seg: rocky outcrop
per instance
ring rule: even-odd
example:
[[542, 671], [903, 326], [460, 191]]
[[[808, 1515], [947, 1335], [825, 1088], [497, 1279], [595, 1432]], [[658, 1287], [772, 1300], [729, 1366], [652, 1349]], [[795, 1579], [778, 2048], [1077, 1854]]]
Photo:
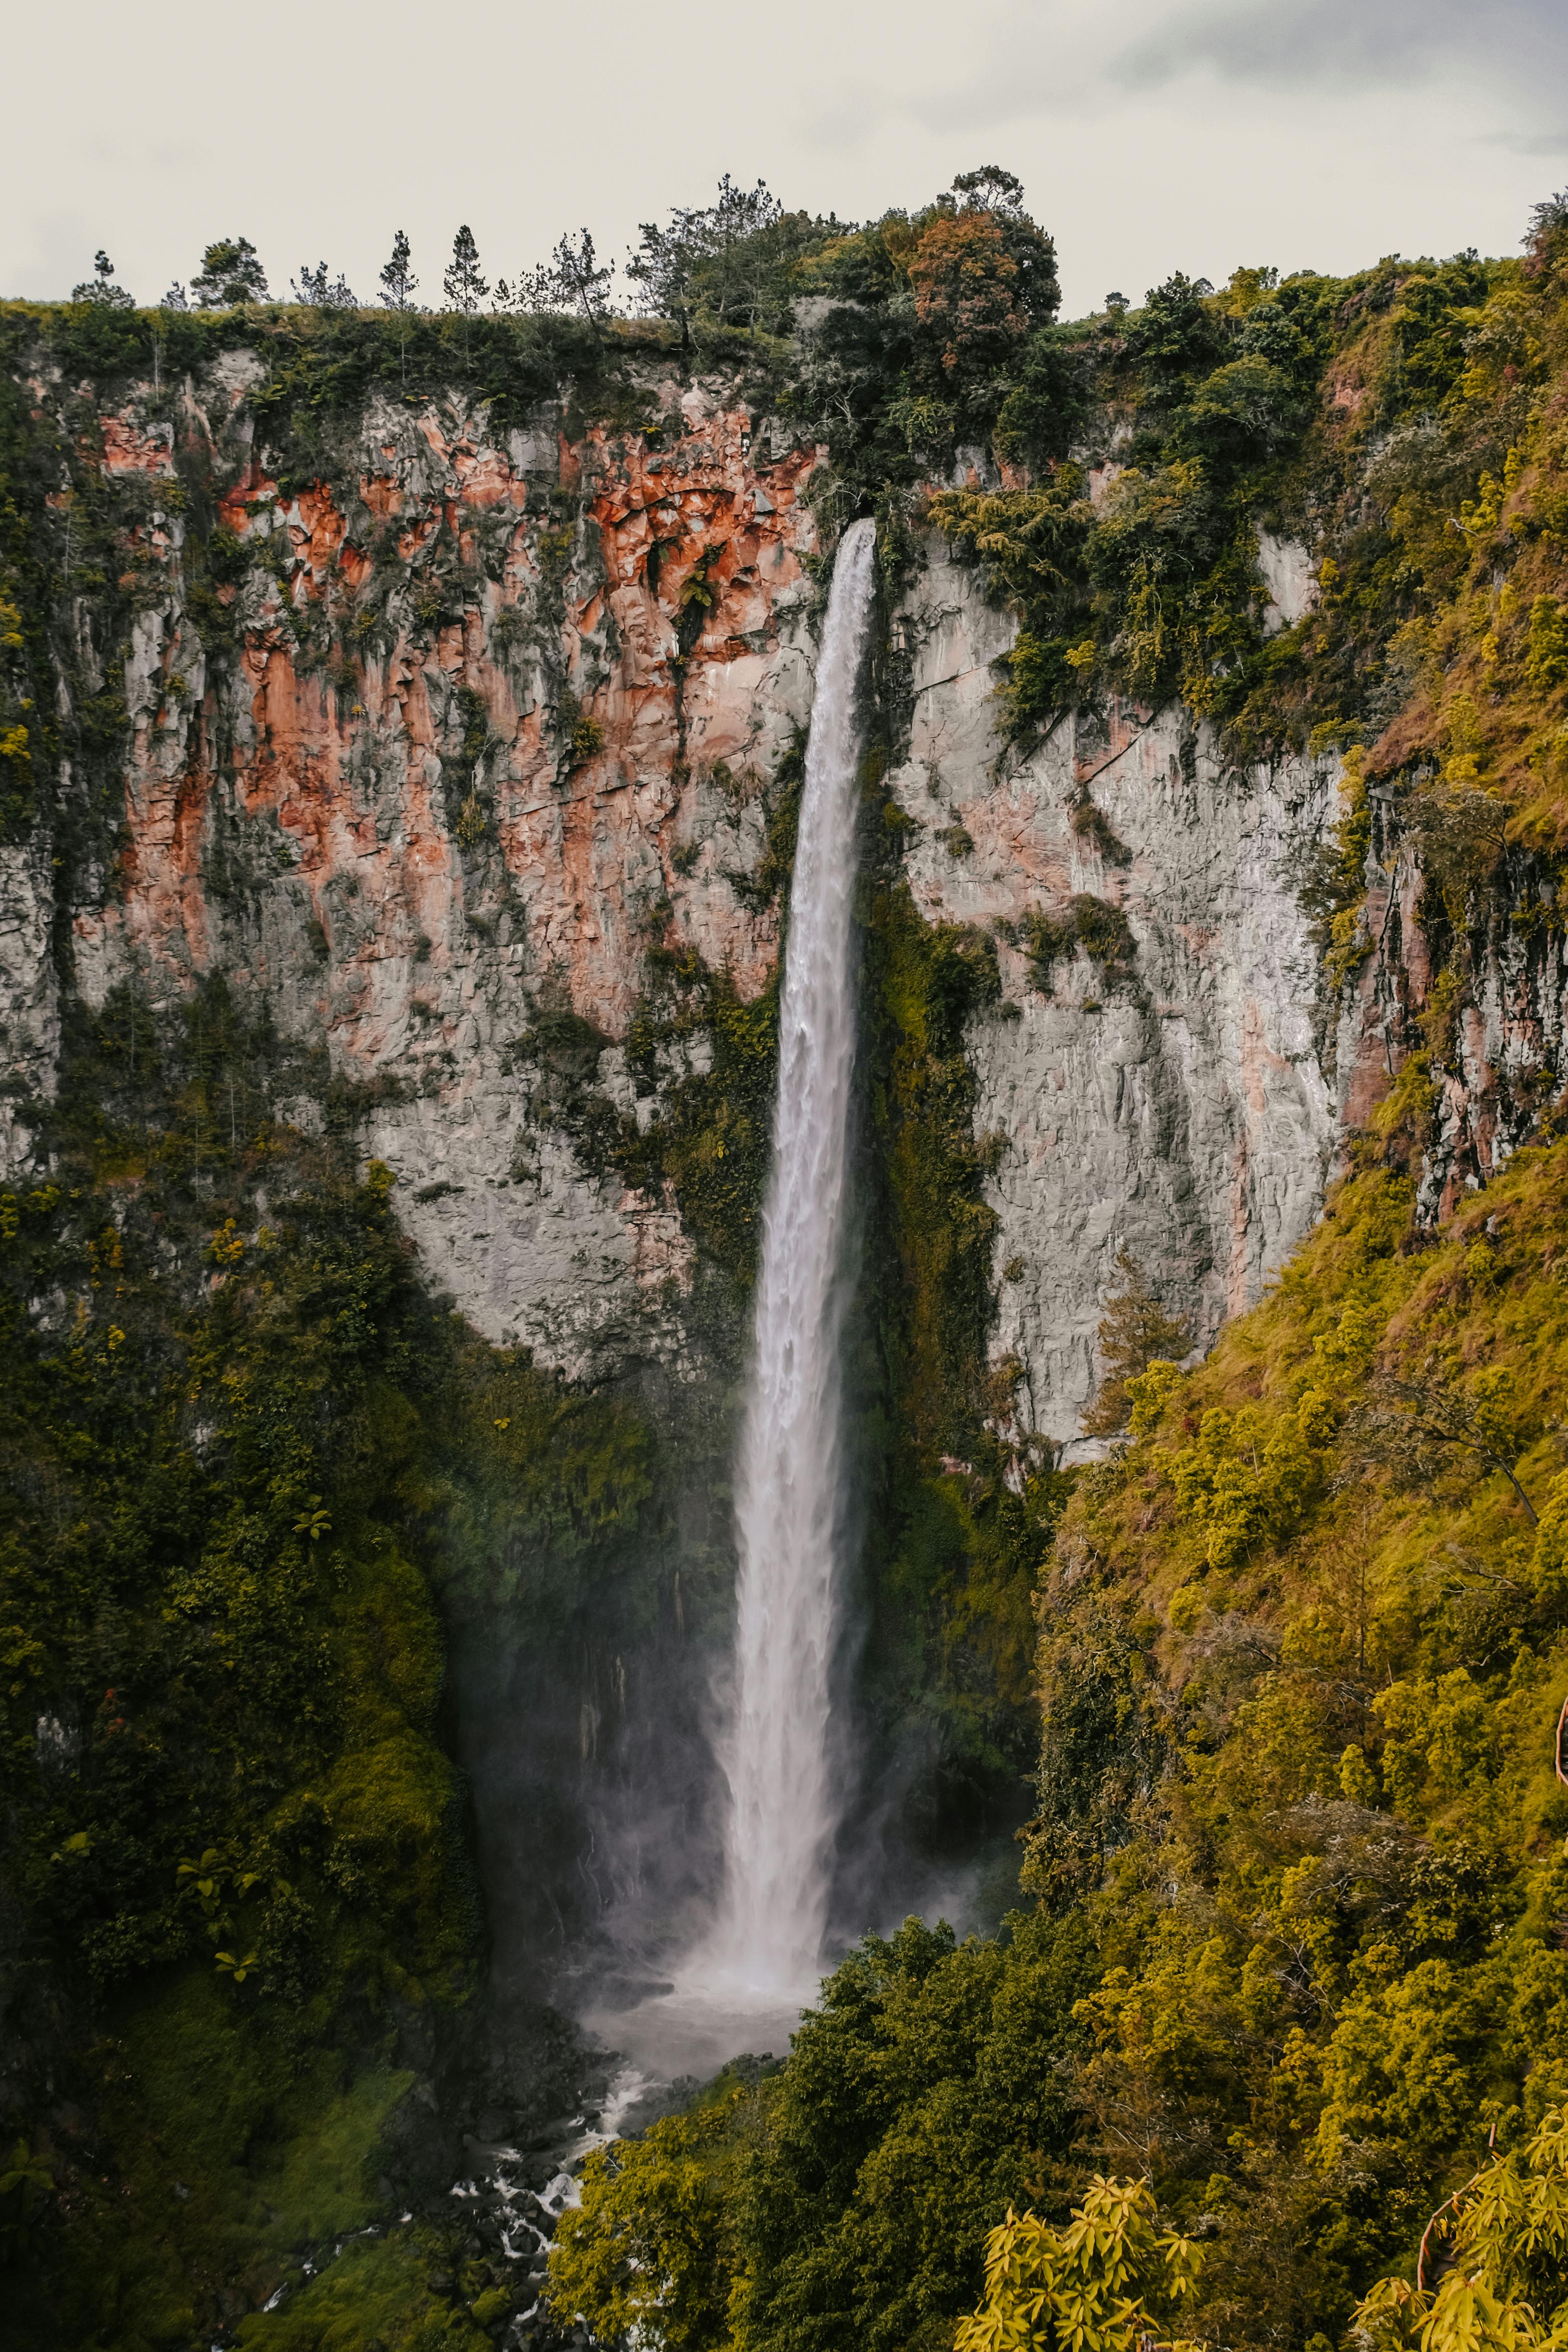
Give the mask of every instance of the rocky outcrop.
[[[1391, 794], [1374, 789], [1370, 798], [1373, 820], [1357, 945], [1364, 951], [1338, 1004], [1339, 1117], [1347, 1132], [1367, 1125], [1410, 1060], [1430, 1090], [1428, 1106], [1415, 1106], [1418, 1213], [1428, 1225], [1441, 1223], [1541, 1129], [1542, 1114], [1560, 1097], [1568, 1014], [1568, 949], [1552, 865], [1522, 847], [1505, 852], [1494, 888], [1468, 909], [1479, 918], [1465, 942], [1466, 988], [1433, 974], [1440, 962], [1424, 927], [1428, 894], [1420, 843], [1400, 834]], [[1438, 891], [1436, 911], [1446, 920], [1447, 910]]]
[[19, 1108], [30, 1099], [53, 1099], [60, 1040], [59, 975], [50, 949], [55, 894], [46, 839], [0, 847], [0, 1054], [5, 1084], [0, 1091], [0, 1174], [26, 1169], [32, 1147], [32, 1129]]

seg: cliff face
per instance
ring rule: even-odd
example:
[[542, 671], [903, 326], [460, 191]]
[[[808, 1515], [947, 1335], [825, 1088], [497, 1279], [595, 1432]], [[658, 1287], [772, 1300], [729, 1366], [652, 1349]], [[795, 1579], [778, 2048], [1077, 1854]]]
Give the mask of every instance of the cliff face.
[[[26, 1101], [53, 1087], [63, 986], [94, 1007], [132, 982], [160, 1009], [212, 974], [257, 1001], [353, 1105], [362, 1150], [396, 1171], [398, 1211], [432, 1280], [492, 1341], [521, 1341], [573, 1374], [647, 1349], [679, 1360], [693, 1248], [668, 1184], [631, 1184], [569, 1132], [529, 1044], [551, 1016], [576, 1024], [600, 1107], [645, 1129], [668, 1085], [711, 1059], [700, 1026], [633, 1076], [625, 1047], [646, 992], [648, 950], [727, 974], [740, 1003], [756, 998], [777, 960], [776, 894], [758, 885], [789, 763], [809, 719], [819, 548], [807, 495], [821, 453], [725, 383], [649, 360], [634, 377], [633, 419], [614, 429], [547, 402], [502, 431], [484, 403], [366, 397], [331, 472], [306, 482], [268, 472], [259, 362], [230, 351], [198, 381], [139, 390], [75, 430], [79, 455], [120, 504], [129, 643], [108, 647], [76, 610], [81, 678], [124, 701], [121, 827], [101, 857], [58, 861], [45, 833], [6, 851], [0, 898], [11, 1170], [28, 1166]], [[997, 932], [1004, 998], [971, 1021], [976, 1133], [994, 1139], [995, 1357], [1017, 1362], [1029, 1424], [1066, 1442], [1098, 1378], [1093, 1339], [1120, 1248], [1130, 1247], [1205, 1345], [1281, 1265], [1312, 1222], [1341, 1135], [1367, 1118], [1401, 1062], [1428, 988], [1419, 854], [1382, 812], [1367, 857], [1362, 967], [1336, 1003], [1300, 891], [1344, 807], [1335, 756], [1237, 767], [1178, 706], [1064, 722], [1022, 759], [998, 742], [993, 686], [1016, 625], [927, 530], [885, 615], [898, 694], [890, 790], [905, 817], [904, 871], [921, 916]], [[1557, 933], [1526, 927], [1491, 943], [1476, 1003], [1459, 1010], [1463, 1076], [1448, 1075], [1422, 1197], [1436, 1215], [1525, 1131], [1561, 1042], [1563, 972]], [[1281, 622], [1298, 620], [1315, 593], [1303, 550], [1264, 534], [1260, 563]], [[194, 587], [185, 541], [200, 520], [217, 555]], [[322, 1118], [319, 1087], [278, 1106], [305, 1129]], [[1083, 929], [1088, 901], [1116, 912], [1121, 947]], [[65, 388], [36, 381], [37, 412], [70, 423]], [[1038, 919], [1068, 929], [1041, 965]], [[215, 626], [238, 651], [215, 660]]]
[[[1247, 1307], [1298, 1243], [1314, 1217], [1337, 1134], [1336, 1093], [1315, 1015], [1320, 963], [1298, 896], [1304, 860], [1336, 815], [1337, 762], [1287, 760], [1272, 770], [1231, 768], [1179, 711], [1152, 715], [1115, 706], [1107, 729], [1065, 724], [1022, 762], [1001, 761], [993, 723], [994, 662], [1010, 646], [1014, 629], [935, 540], [900, 621], [911, 661], [910, 753], [893, 780], [902, 805], [921, 828], [907, 860], [915, 898], [928, 919], [1002, 924], [1003, 1004], [974, 1025], [978, 1127], [1005, 1139], [989, 1196], [997, 1213], [998, 1351], [1020, 1360], [1035, 1425], [1065, 1441], [1096, 1383], [1095, 1332], [1122, 1246], [1152, 1270], [1206, 1344], [1224, 1318]], [[1054, 967], [1047, 992], [1032, 983], [1026, 923], [1086, 897], [1120, 910], [1131, 934], [1123, 968], [1110, 972], [1079, 942]]]
[[[526, 1339], [574, 1370], [686, 1254], [666, 1202], [585, 1176], [558, 1134], [534, 1125], [513, 1050], [545, 994], [613, 1041], [625, 1036], [650, 940], [670, 934], [753, 995], [776, 957], [776, 921], [736, 887], [761, 849], [766, 788], [810, 712], [811, 524], [800, 500], [816, 456], [709, 387], [650, 373], [637, 431], [567, 430], [557, 409], [503, 436], [462, 404], [366, 405], [341, 477], [289, 491], [264, 469], [242, 353], [160, 409], [151, 393], [100, 420], [105, 478], [141, 477], [148, 495], [129, 535], [137, 600], [122, 675], [129, 721], [121, 854], [70, 915], [68, 969], [90, 1005], [133, 978], [161, 999], [211, 973], [265, 999], [283, 1036], [326, 1049], [333, 1080], [363, 1090], [364, 1149], [397, 1171], [400, 1210], [433, 1278], [492, 1339]], [[16, 867], [5, 953], [13, 1070], [46, 1087], [58, 1033], [46, 860]], [[179, 459], [213, 480], [228, 576], [216, 591], [242, 646], [238, 661], [216, 673], [188, 606]], [[599, 1083], [625, 1094], [612, 1048]], [[284, 1108], [306, 1124], [321, 1113], [305, 1098]]]

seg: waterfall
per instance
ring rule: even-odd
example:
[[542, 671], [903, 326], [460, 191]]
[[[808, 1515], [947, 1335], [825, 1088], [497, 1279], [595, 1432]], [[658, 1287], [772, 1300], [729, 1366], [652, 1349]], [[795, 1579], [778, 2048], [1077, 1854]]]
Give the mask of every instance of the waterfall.
[[738, 1601], [732, 1710], [722, 1754], [731, 1796], [722, 1905], [710, 1949], [731, 1982], [758, 1991], [807, 1989], [816, 1976], [826, 1924], [830, 1846], [838, 1818], [830, 1714], [844, 1496], [842, 1351], [849, 1190], [850, 1090], [856, 1038], [852, 910], [855, 887], [859, 734], [857, 688], [873, 594], [874, 523], [860, 520], [845, 533], [834, 567], [805, 759], [781, 1005], [773, 1159], [764, 1206], [750, 1387], [737, 1466]]

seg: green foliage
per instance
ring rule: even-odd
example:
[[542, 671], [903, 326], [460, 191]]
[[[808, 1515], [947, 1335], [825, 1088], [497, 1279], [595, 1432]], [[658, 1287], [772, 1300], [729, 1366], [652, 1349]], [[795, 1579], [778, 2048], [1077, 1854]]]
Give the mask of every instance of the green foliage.
[[1531, 687], [1546, 692], [1568, 681], [1568, 627], [1561, 604], [1555, 597], [1544, 593], [1533, 598], [1530, 608], [1528, 646], [1524, 666], [1525, 677]]
[[460, 226], [454, 238], [451, 260], [443, 275], [443, 290], [448, 306], [452, 310], [466, 315], [473, 313], [489, 288], [482, 274], [477, 244], [470, 227], [465, 224]]
[[[998, 454], [1038, 469], [1028, 487], [941, 492], [930, 512], [1021, 625], [999, 688], [1004, 735], [1022, 747], [1110, 688], [1150, 708], [1175, 699], [1220, 723], [1235, 756], [1384, 738], [1383, 772], [1400, 772], [1441, 743], [1447, 705], [1469, 698], [1476, 741], [1447, 764], [1449, 786], [1510, 772], [1487, 866], [1500, 853], [1513, 808], [1532, 803], [1531, 834], [1556, 842], [1563, 770], [1554, 704], [1567, 676], [1555, 569], [1563, 436], [1532, 394], [1561, 368], [1565, 346], [1561, 275], [1540, 264], [1491, 264], [1463, 255], [1446, 264], [1388, 262], [1348, 280], [1241, 270], [1221, 295], [1178, 275], [1150, 292], [1144, 309], [1037, 337], [995, 417]], [[1321, 592], [1312, 612], [1268, 635], [1255, 535], [1260, 519], [1312, 547]], [[1095, 448], [1111, 415], [1132, 426], [1091, 505], [1068, 446]]]
[[268, 295], [267, 278], [255, 247], [244, 236], [218, 240], [205, 248], [200, 270], [191, 280], [191, 295], [199, 305], [215, 308], [265, 301]]
[[618, 2146], [589, 2166], [581, 2215], [564, 2224], [551, 2260], [551, 2294], [558, 2314], [578, 2313], [603, 2336], [653, 2324], [690, 2352], [732, 2344], [752, 2348], [863, 2343], [878, 2352], [950, 2327], [979, 2293], [984, 2234], [1010, 2205], [1034, 2195], [1071, 2131], [1059, 2064], [1078, 2038], [1072, 2010], [1084, 1983], [1085, 1944], [1078, 1926], [1014, 1919], [1008, 1942], [965, 1941], [910, 1919], [893, 1938], [867, 1937], [824, 1986], [818, 2007], [805, 2016], [785, 2067], [746, 2092], [721, 2086], [712, 2104], [654, 2126], [640, 2143]]
[[1194, 2295], [1202, 2250], [1192, 2242], [1157, 2229], [1153, 2199], [1145, 2183], [1095, 2177], [1066, 2228], [1053, 2228], [1036, 2216], [1009, 2214], [987, 2238], [985, 2300], [979, 2311], [962, 2321], [954, 2337], [955, 2352], [1127, 2352], [1150, 2340], [1172, 2343], [1172, 2352], [1185, 2352], [1173, 2324]]
[[675, 208], [666, 226], [643, 223], [639, 246], [626, 265], [626, 277], [640, 289], [648, 310], [678, 325], [683, 345], [712, 346], [716, 339], [740, 332], [787, 333], [795, 265], [826, 239], [826, 226], [802, 214], [787, 214], [761, 180], [748, 191], [723, 174], [711, 206]]
[[1138, 1263], [1123, 1246], [1115, 1261], [1122, 1286], [1109, 1298], [1096, 1336], [1102, 1372], [1101, 1385], [1090, 1408], [1079, 1418], [1084, 1434], [1115, 1435], [1124, 1429], [1136, 1404], [1143, 1402], [1143, 1391], [1134, 1398], [1133, 1389], [1155, 1362], [1183, 1356], [1192, 1342], [1190, 1322], [1168, 1314], [1152, 1291]]
[[1196, 1441], [1175, 1455], [1171, 1473], [1179, 1511], [1204, 1530], [1205, 1559], [1214, 1569], [1230, 1567], [1254, 1546], [1291, 1529], [1322, 1474], [1325, 1446], [1334, 1426], [1331, 1404], [1322, 1391], [1309, 1389], [1295, 1414], [1270, 1422], [1247, 1408], [1234, 1415], [1215, 1405], [1205, 1412]]
[[1362, 2301], [1355, 2316], [1376, 2352], [1402, 2352], [1419, 2344], [1425, 2352], [1533, 2352], [1533, 2347], [1561, 2344], [1568, 2326], [1568, 2116], [1554, 2108], [1522, 2147], [1484, 2167], [1438, 2210], [1422, 2241], [1423, 2274], [1414, 2285], [1398, 2276], [1383, 2282]]
[[1568, 1321], [1555, 1265], [1568, 1147], [1530, 1151], [1434, 1246], [1408, 1248], [1408, 1192], [1386, 1171], [1353, 1179], [1268, 1302], [1229, 1327], [1200, 1371], [1156, 1361], [1132, 1383], [1134, 1442], [1123, 1458], [1085, 1477], [1068, 1507], [1040, 1604], [1045, 1738], [1026, 1884], [1095, 1938], [1097, 1987], [1080, 2011], [1095, 2046], [1079, 2076], [1082, 2160], [1105, 2162], [1135, 2134], [1161, 2207], [1182, 2230], [1205, 2213], [1211, 2239], [1189, 2332], [1229, 2342], [1338, 2335], [1377, 2272], [1409, 2260], [1429, 2215], [1483, 2158], [1494, 2126], [1500, 2149], [1521, 2147], [1564, 2086], [1558, 2042], [1568, 1983], [1555, 1930], [1564, 1894], [1553, 1741], [1568, 1660], [1558, 1556], [1561, 1474], [1548, 1433], [1561, 1412]]
[[[0, 1758], [5, 1874], [52, 2003], [18, 1989], [28, 2039], [19, 2091], [54, 2131], [50, 2194], [27, 2235], [12, 2290], [27, 2342], [137, 2347], [189, 2337], [226, 2281], [279, 2275], [292, 2249], [371, 2221], [380, 2140], [414, 2076], [391, 2063], [399, 2018], [453, 2016], [470, 1997], [479, 1926], [453, 1770], [436, 1737], [446, 1649], [433, 1596], [488, 1608], [528, 1580], [535, 1639], [557, 1637], [641, 1521], [654, 1485], [648, 1432], [633, 1415], [470, 1339], [426, 1297], [395, 1221], [392, 1171], [374, 1162], [358, 1181], [351, 1147], [310, 1147], [268, 1116], [268, 1083], [289, 1083], [284, 1052], [214, 984], [170, 1018], [123, 991], [72, 1032], [53, 1136], [61, 1181], [0, 1200], [5, 1481], [0, 1498]], [[57, 1294], [80, 1302], [58, 1319], [28, 1304]], [[192, 2191], [169, 2209], [171, 2177]]]
[[1045, 993], [1052, 992], [1057, 964], [1069, 959], [1081, 948], [1089, 960], [1100, 966], [1103, 984], [1132, 984], [1131, 966], [1136, 951], [1131, 927], [1119, 907], [1089, 893], [1074, 894], [1063, 917], [1050, 918], [1038, 909], [1029, 909], [1019, 923], [1019, 935], [1027, 955], [1031, 984]]
[[900, 1425], [925, 1456], [964, 1447], [975, 1425], [979, 1373], [990, 1317], [990, 1257], [996, 1216], [983, 1200], [984, 1158], [973, 1131], [974, 1079], [963, 1050], [963, 1024], [973, 1013], [996, 1002], [1000, 992], [994, 944], [983, 935], [956, 925], [927, 926], [917, 915], [902, 882], [878, 896], [869, 933], [874, 1004], [881, 1026], [873, 1111], [881, 1137], [901, 1267], [894, 1292], [905, 1333], [899, 1349], [909, 1369], [899, 1412]]
[[308, 2280], [274, 2312], [252, 2313], [239, 2322], [235, 2339], [247, 2352], [480, 2352], [492, 2339], [488, 2331], [495, 2317], [480, 2310], [489, 2297], [478, 2298], [470, 2319], [452, 2311], [447, 2299], [430, 2291], [430, 2263], [415, 2242], [402, 2233], [386, 2241], [352, 2245], [319, 2276]]
[[73, 302], [92, 302], [121, 310], [133, 308], [132, 298], [128, 291], [114, 282], [114, 265], [101, 247], [95, 256], [93, 278], [73, 287], [71, 296]]
[[747, 2094], [737, 2089], [691, 2112], [656, 2122], [641, 2138], [595, 2153], [584, 2169], [582, 2205], [563, 2214], [550, 2257], [550, 2297], [562, 2322], [585, 2317], [596, 2336], [610, 2340], [653, 2334], [678, 2352], [700, 2352], [730, 2340], [727, 2321], [736, 2267], [730, 2205], [738, 2116]]

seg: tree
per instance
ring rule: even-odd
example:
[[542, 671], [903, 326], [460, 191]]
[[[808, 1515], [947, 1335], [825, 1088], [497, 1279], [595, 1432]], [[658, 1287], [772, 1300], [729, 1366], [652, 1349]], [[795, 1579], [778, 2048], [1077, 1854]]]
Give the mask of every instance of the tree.
[[449, 307], [466, 316], [471, 316], [489, 289], [488, 282], [481, 273], [479, 252], [471, 228], [465, 224], [460, 226], [453, 243], [452, 259], [443, 275], [443, 289]]
[[107, 307], [128, 309], [134, 307], [132, 295], [113, 281], [113, 265], [104, 249], [100, 248], [95, 257], [93, 278], [72, 288], [72, 302], [89, 302]]
[[1123, 1286], [1109, 1297], [1096, 1337], [1102, 1370], [1101, 1387], [1079, 1423], [1085, 1435], [1115, 1435], [1126, 1428], [1131, 1406], [1128, 1385], [1157, 1360], [1178, 1360], [1191, 1348], [1191, 1324], [1167, 1314], [1151, 1289], [1137, 1261], [1124, 1246], [1118, 1251], [1116, 1264]]
[[256, 248], [248, 239], [241, 236], [216, 241], [204, 250], [201, 268], [191, 282], [191, 296], [197, 307], [226, 307], [268, 299], [268, 282]]
[[989, 213], [938, 215], [922, 233], [910, 266], [918, 323], [936, 348], [941, 367], [951, 376], [961, 368], [986, 371], [1004, 362], [1026, 335], [1027, 321], [1016, 297], [1017, 269], [1005, 251], [998, 224]]
[[391, 256], [379, 273], [380, 282], [384, 290], [381, 299], [384, 307], [402, 312], [412, 308], [412, 296], [419, 282], [411, 268], [411, 246], [405, 232], [401, 227], [395, 231]]
[[[781, 204], [760, 179], [751, 191], [735, 186], [727, 173], [721, 180], [713, 205], [672, 208], [668, 227], [643, 223], [639, 247], [626, 262], [626, 277], [642, 289], [647, 310], [679, 325], [683, 345], [689, 345], [692, 320], [703, 314], [721, 325], [755, 325], [779, 269], [786, 219]], [[800, 215], [788, 216], [798, 228]]]
[[1157, 2231], [1153, 2195], [1143, 2183], [1096, 2175], [1067, 2227], [1058, 2229], [1030, 2214], [1009, 2213], [988, 2236], [984, 2299], [979, 2310], [958, 2324], [954, 2352], [1136, 2352], [1142, 2344], [1170, 2346], [1170, 2352], [1196, 2352], [1171, 2336], [1170, 2319], [1194, 2295], [1201, 2250], [1185, 2238]]
[[594, 239], [585, 226], [575, 242], [563, 236], [547, 262], [520, 275], [510, 285], [504, 278], [497, 281], [495, 307], [542, 314], [579, 311], [597, 336], [604, 319], [612, 313], [606, 293], [614, 272], [613, 265], [598, 267]]
[[960, 176], [923, 225], [908, 266], [918, 324], [926, 341], [933, 346], [945, 379], [988, 376], [1009, 362], [1033, 328], [1047, 325], [1060, 302], [1054, 243], [1022, 209], [1022, 184], [999, 166], [989, 165]]
[[597, 267], [594, 240], [587, 227], [583, 228], [575, 244], [564, 234], [552, 253], [551, 267], [561, 293], [563, 308], [579, 310], [596, 337], [605, 318], [609, 315], [608, 289], [614, 272], [614, 264]]
[[1441, 2207], [1423, 2236], [1415, 2284], [1396, 2277], [1380, 2282], [1358, 2306], [1356, 2335], [1385, 2352], [1403, 2352], [1418, 2345], [1426, 2352], [1533, 2352], [1533, 2347], [1560, 2347], [1568, 2336], [1568, 2112], [1551, 2109], [1525, 2147], [1493, 2160]]
[[1538, 1524], [1538, 1513], [1518, 1477], [1515, 1465], [1522, 1450], [1516, 1425], [1512, 1373], [1503, 1368], [1487, 1369], [1475, 1377], [1467, 1391], [1453, 1384], [1440, 1360], [1432, 1358], [1415, 1379], [1383, 1372], [1376, 1375], [1352, 1431], [1368, 1458], [1387, 1461], [1411, 1479], [1429, 1479], [1441, 1454], [1452, 1451], [1475, 1456], [1488, 1472], [1500, 1473], [1508, 1481], [1532, 1528]]
[[598, 2341], [655, 2341], [676, 2352], [714, 2352], [729, 2340], [726, 2317], [737, 2266], [732, 2220], [725, 2196], [737, 2112], [747, 2095], [739, 2088], [692, 2114], [658, 2120], [639, 2138], [593, 2153], [584, 2169], [582, 2205], [563, 2213], [549, 2261], [549, 2299], [564, 2331], [582, 2314]]
[[[1004, 248], [1016, 269], [1016, 299], [1031, 326], [1047, 323], [1059, 307], [1059, 291], [1054, 242], [1023, 210], [1023, 184], [1016, 175], [998, 165], [989, 164], [955, 176], [951, 195], [963, 198], [963, 213], [984, 215], [995, 222]], [[951, 198], [938, 200], [945, 205]]]
[[290, 290], [297, 301], [305, 306], [327, 309], [352, 309], [357, 307], [356, 299], [341, 273], [334, 282], [330, 279], [328, 267], [323, 259], [312, 269], [310, 265], [301, 264], [298, 281], [290, 281]]
[[1143, 310], [1130, 320], [1126, 331], [1129, 352], [1144, 365], [1151, 397], [1169, 396], [1179, 390], [1182, 376], [1208, 372], [1226, 355], [1223, 331], [1204, 306], [1213, 290], [1207, 279], [1191, 280], [1177, 271], [1160, 286], [1148, 290]]
[[996, 213], [1022, 211], [1023, 184], [1016, 175], [1000, 166], [987, 165], [955, 176], [952, 185], [953, 194], [963, 197], [967, 206]]

